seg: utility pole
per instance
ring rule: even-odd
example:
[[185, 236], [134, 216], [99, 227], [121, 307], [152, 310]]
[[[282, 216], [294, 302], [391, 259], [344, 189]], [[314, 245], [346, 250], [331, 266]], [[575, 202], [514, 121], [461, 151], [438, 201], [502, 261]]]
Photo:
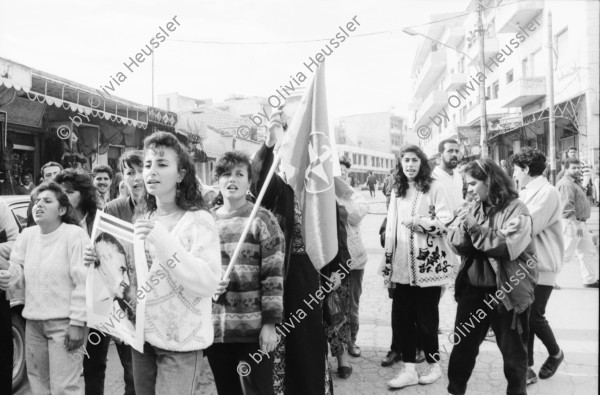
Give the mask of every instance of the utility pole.
[[[489, 156], [488, 149], [487, 116], [486, 111], [485, 81], [479, 84], [480, 107], [481, 111], [480, 120], [481, 137], [480, 141], [481, 151], [481, 158], [485, 158]], [[478, 20], [477, 23], [477, 33], [479, 40], [479, 54], [481, 58], [481, 62], [480, 66], [481, 72], [485, 75], [485, 53], [484, 49], [485, 29], [483, 23], [483, 0], [478, 0], [477, 7]]]
[[555, 134], [555, 124], [554, 101], [553, 60], [553, 43], [552, 20], [552, 15], [550, 9], [548, 9], [547, 16], [547, 37], [546, 35], [547, 43], [546, 42], [547, 50], [547, 67], [546, 88], [547, 92], [549, 113], [548, 154], [550, 161], [550, 181], [553, 185], [555, 184], [556, 170], [556, 157]]

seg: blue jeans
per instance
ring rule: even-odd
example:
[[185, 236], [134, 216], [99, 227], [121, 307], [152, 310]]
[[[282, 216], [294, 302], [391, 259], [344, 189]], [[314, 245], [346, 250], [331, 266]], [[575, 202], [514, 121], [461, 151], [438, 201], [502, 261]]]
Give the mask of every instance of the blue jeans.
[[202, 349], [188, 352], [177, 352], [165, 350], [145, 343], [143, 354], [132, 348], [133, 378], [134, 376], [135, 391], [137, 395], [157, 395], [179, 394], [183, 395], [192, 394], [200, 394], [200, 384], [201, 366], [203, 354]]
[[32, 393], [37, 394], [82, 394], [82, 389], [79, 380], [82, 370], [82, 360], [85, 350], [85, 344], [73, 351], [67, 351], [64, 345], [65, 337], [69, 327], [69, 319], [39, 320], [28, 320], [26, 324], [26, 332], [25, 336], [27, 373]]

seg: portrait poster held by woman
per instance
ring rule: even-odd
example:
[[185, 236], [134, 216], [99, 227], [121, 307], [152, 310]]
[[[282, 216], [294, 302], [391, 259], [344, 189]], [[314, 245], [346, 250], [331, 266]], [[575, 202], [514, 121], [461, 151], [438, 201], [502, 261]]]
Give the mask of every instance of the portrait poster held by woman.
[[[68, 198], [79, 220], [79, 224], [90, 237], [96, 215], [98, 204], [98, 195], [91, 178], [87, 174], [70, 169], [66, 169], [57, 175], [54, 181], [59, 184]], [[83, 369], [86, 395], [100, 395], [104, 393], [104, 385], [107, 355], [110, 342], [110, 337], [94, 328], [89, 328], [90, 336], [94, 341], [88, 342], [86, 346], [86, 353], [83, 359]], [[88, 316], [88, 323], [91, 318]]]
[[[341, 278], [333, 273], [341, 267], [339, 254], [331, 263], [318, 270], [308, 257], [302, 234], [302, 213], [293, 189], [280, 175], [274, 174], [267, 188], [261, 205], [274, 213], [284, 233], [286, 245], [284, 267], [284, 322], [291, 320], [296, 326], [291, 330], [282, 328], [284, 334], [281, 338], [273, 354], [275, 393], [288, 395], [299, 394], [319, 395], [333, 393], [333, 387], [327, 363], [327, 343], [323, 321], [323, 309], [321, 303], [312, 303], [310, 310], [304, 301], [316, 292], [322, 287], [329, 292], [338, 288], [341, 283]], [[253, 177], [251, 191], [257, 196], [274, 161], [274, 149], [277, 138], [275, 134], [283, 132], [280, 108], [271, 114], [266, 141], [257, 152], [252, 162]], [[338, 240], [345, 242], [345, 230], [340, 224], [338, 215]], [[306, 313], [298, 323], [291, 317], [300, 310]], [[332, 281], [321, 280], [321, 275], [326, 277]], [[343, 237], [339, 235], [340, 230], [344, 232]]]
[[526, 376], [528, 368], [528, 358], [529, 314], [538, 277], [537, 259], [532, 238], [532, 221], [527, 208], [519, 199], [512, 180], [493, 160], [486, 158], [470, 162], [464, 170], [469, 192], [475, 199], [459, 214], [449, 230], [447, 238], [451, 247], [461, 258], [461, 265], [455, 284], [455, 297], [458, 303], [448, 373], [448, 392], [452, 394], [464, 394], [475, 363], [476, 357], [490, 325], [495, 333], [498, 347], [502, 353], [508, 394], [526, 394]]
[[[452, 258], [448, 255], [449, 249], [445, 240], [446, 226], [453, 218], [449, 200], [441, 184], [432, 178], [432, 170], [425, 154], [418, 146], [408, 145], [403, 148], [397, 163], [387, 220], [389, 233], [386, 229], [386, 252], [391, 253], [391, 259], [383, 266], [384, 284], [395, 289], [393, 294], [392, 309], [395, 313], [401, 352], [404, 365], [398, 376], [386, 383], [390, 388], [400, 388], [411, 385], [433, 383], [441, 377], [438, 340], [439, 312], [438, 307], [442, 286], [449, 284], [452, 278]], [[418, 343], [423, 348], [428, 365], [425, 371], [418, 375], [415, 362]]]
[[27, 321], [25, 337], [27, 373], [32, 392], [36, 394], [44, 393], [81, 394], [79, 380], [82, 370], [81, 357], [75, 357], [75, 353], [83, 356], [84, 350], [86, 315], [84, 250], [89, 243], [87, 232], [79, 226], [79, 220], [68, 198], [59, 185], [53, 182], [40, 184], [32, 193], [34, 226], [24, 229], [15, 242], [10, 257], [10, 281], [6, 283], [4, 275], [0, 276], [0, 289], [6, 290], [8, 284], [13, 290], [19, 287], [25, 289], [25, 304], [22, 314]]
[[144, 160], [143, 177], [147, 193], [137, 206], [133, 232], [144, 241], [148, 267], [147, 282], [138, 285], [138, 296], [140, 291], [145, 295], [144, 340], [144, 353], [132, 350], [134, 382], [136, 394], [196, 393], [199, 389], [203, 350], [212, 344], [214, 335], [211, 314], [212, 297], [218, 287], [221, 271], [221, 261], [219, 239], [216, 223], [202, 199], [192, 160], [185, 149], [173, 134], [158, 131], [144, 140]]

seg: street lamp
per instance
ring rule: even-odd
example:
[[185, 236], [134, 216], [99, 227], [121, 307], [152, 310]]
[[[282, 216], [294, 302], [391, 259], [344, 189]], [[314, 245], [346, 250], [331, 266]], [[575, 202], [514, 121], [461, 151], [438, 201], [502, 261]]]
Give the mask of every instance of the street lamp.
[[[482, 20], [482, 16], [483, 8], [480, 0], [479, 0], [477, 9], [478, 13], [478, 30], [480, 43], [479, 44], [479, 54], [481, 58], [479, 67], [476, 66], [479, 72], [484, 73], [484, 80], [479, 84], [480, 106], [481, 111], [480, 120], [481, 138], [480, 136], [481, 158], [488, 157], [487, 140], [487, 118], [485, 90], [485, 77], [484, 32]], [[430, 37], [416, 31], [410, 28], [406, 28], [401, 31], [412, 36], [421, 36], [463, 55], [472, 60], [474, 59], [464, 52]]]

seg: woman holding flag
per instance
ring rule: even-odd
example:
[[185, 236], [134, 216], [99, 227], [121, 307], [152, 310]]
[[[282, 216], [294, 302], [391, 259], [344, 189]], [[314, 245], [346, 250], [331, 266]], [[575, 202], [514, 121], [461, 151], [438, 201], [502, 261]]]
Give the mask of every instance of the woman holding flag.
[[[264, 197], [261, 204], [275, 214], [285, 235], [286, 249], [284, 269], [284, 325], [280, 329], [284, 334], [275, 353], [285, 364], [279, 364], [275, 360], [275, 379], [276, 393], [311, 395], [333, 394], [333, 388], [327, 361], [327, 343], [323, 321], [323, 293], [334, 291], [339, 287], [348, 270], [338, 251], [347, 251], [345, 228], [336, 214], [334, 189], [330, 187], [332, 209], [328, 214], [332, 214], [333, 220], [322, 221], [322, 228], [305, 228], [303, 220], [307, 213], [303, 211], [300, 202], [306, 197], [288, 183], [294, 174], [286, 174], [287, 182], [277, 174], [273, 174], [269, 182], [265, 183], [277, 164], [273, 151], [277, 140], [276, 133], [285, 131], [281, 117], [282, 111], [280, 107], [271, 114], [266, 141], [256, 154], [252, 164], [253, 178], [252, 190], [255, 196], [265, 187]], [[311, 124], [322, 131], [327, 132], [327, 125], [318, 123], [327, 119], [322, 86], [323, 66], [320, 66], [313, 84], [308, 89], [291, 129], [292, 132], [301, 132], [302, 136], [292, 140], [287, 140], [289, 144], [284, 155], [294, 155], [294, 151], [307, 158], [309, 154], [301, 148], [306, 146]], [[320, 242], [329, 241], [323, 237], [323, 227], [332, 227], [337, 240], [331, 259], [324, 266], [310, 259], [308, 250]], [[304, 106], [307, 101], [312, 103], [312, 112]], [[328, 199], [329, 195], [320, 195], [317, 199]], [[316, 242], [306, 242], [309, 235], [313, 238]], [[329, 181], [333, 184], [333, 176]], [[302, 171], [296, 174], [306, 174]], [[317, 205], [323, 202], [313, 202]]]

